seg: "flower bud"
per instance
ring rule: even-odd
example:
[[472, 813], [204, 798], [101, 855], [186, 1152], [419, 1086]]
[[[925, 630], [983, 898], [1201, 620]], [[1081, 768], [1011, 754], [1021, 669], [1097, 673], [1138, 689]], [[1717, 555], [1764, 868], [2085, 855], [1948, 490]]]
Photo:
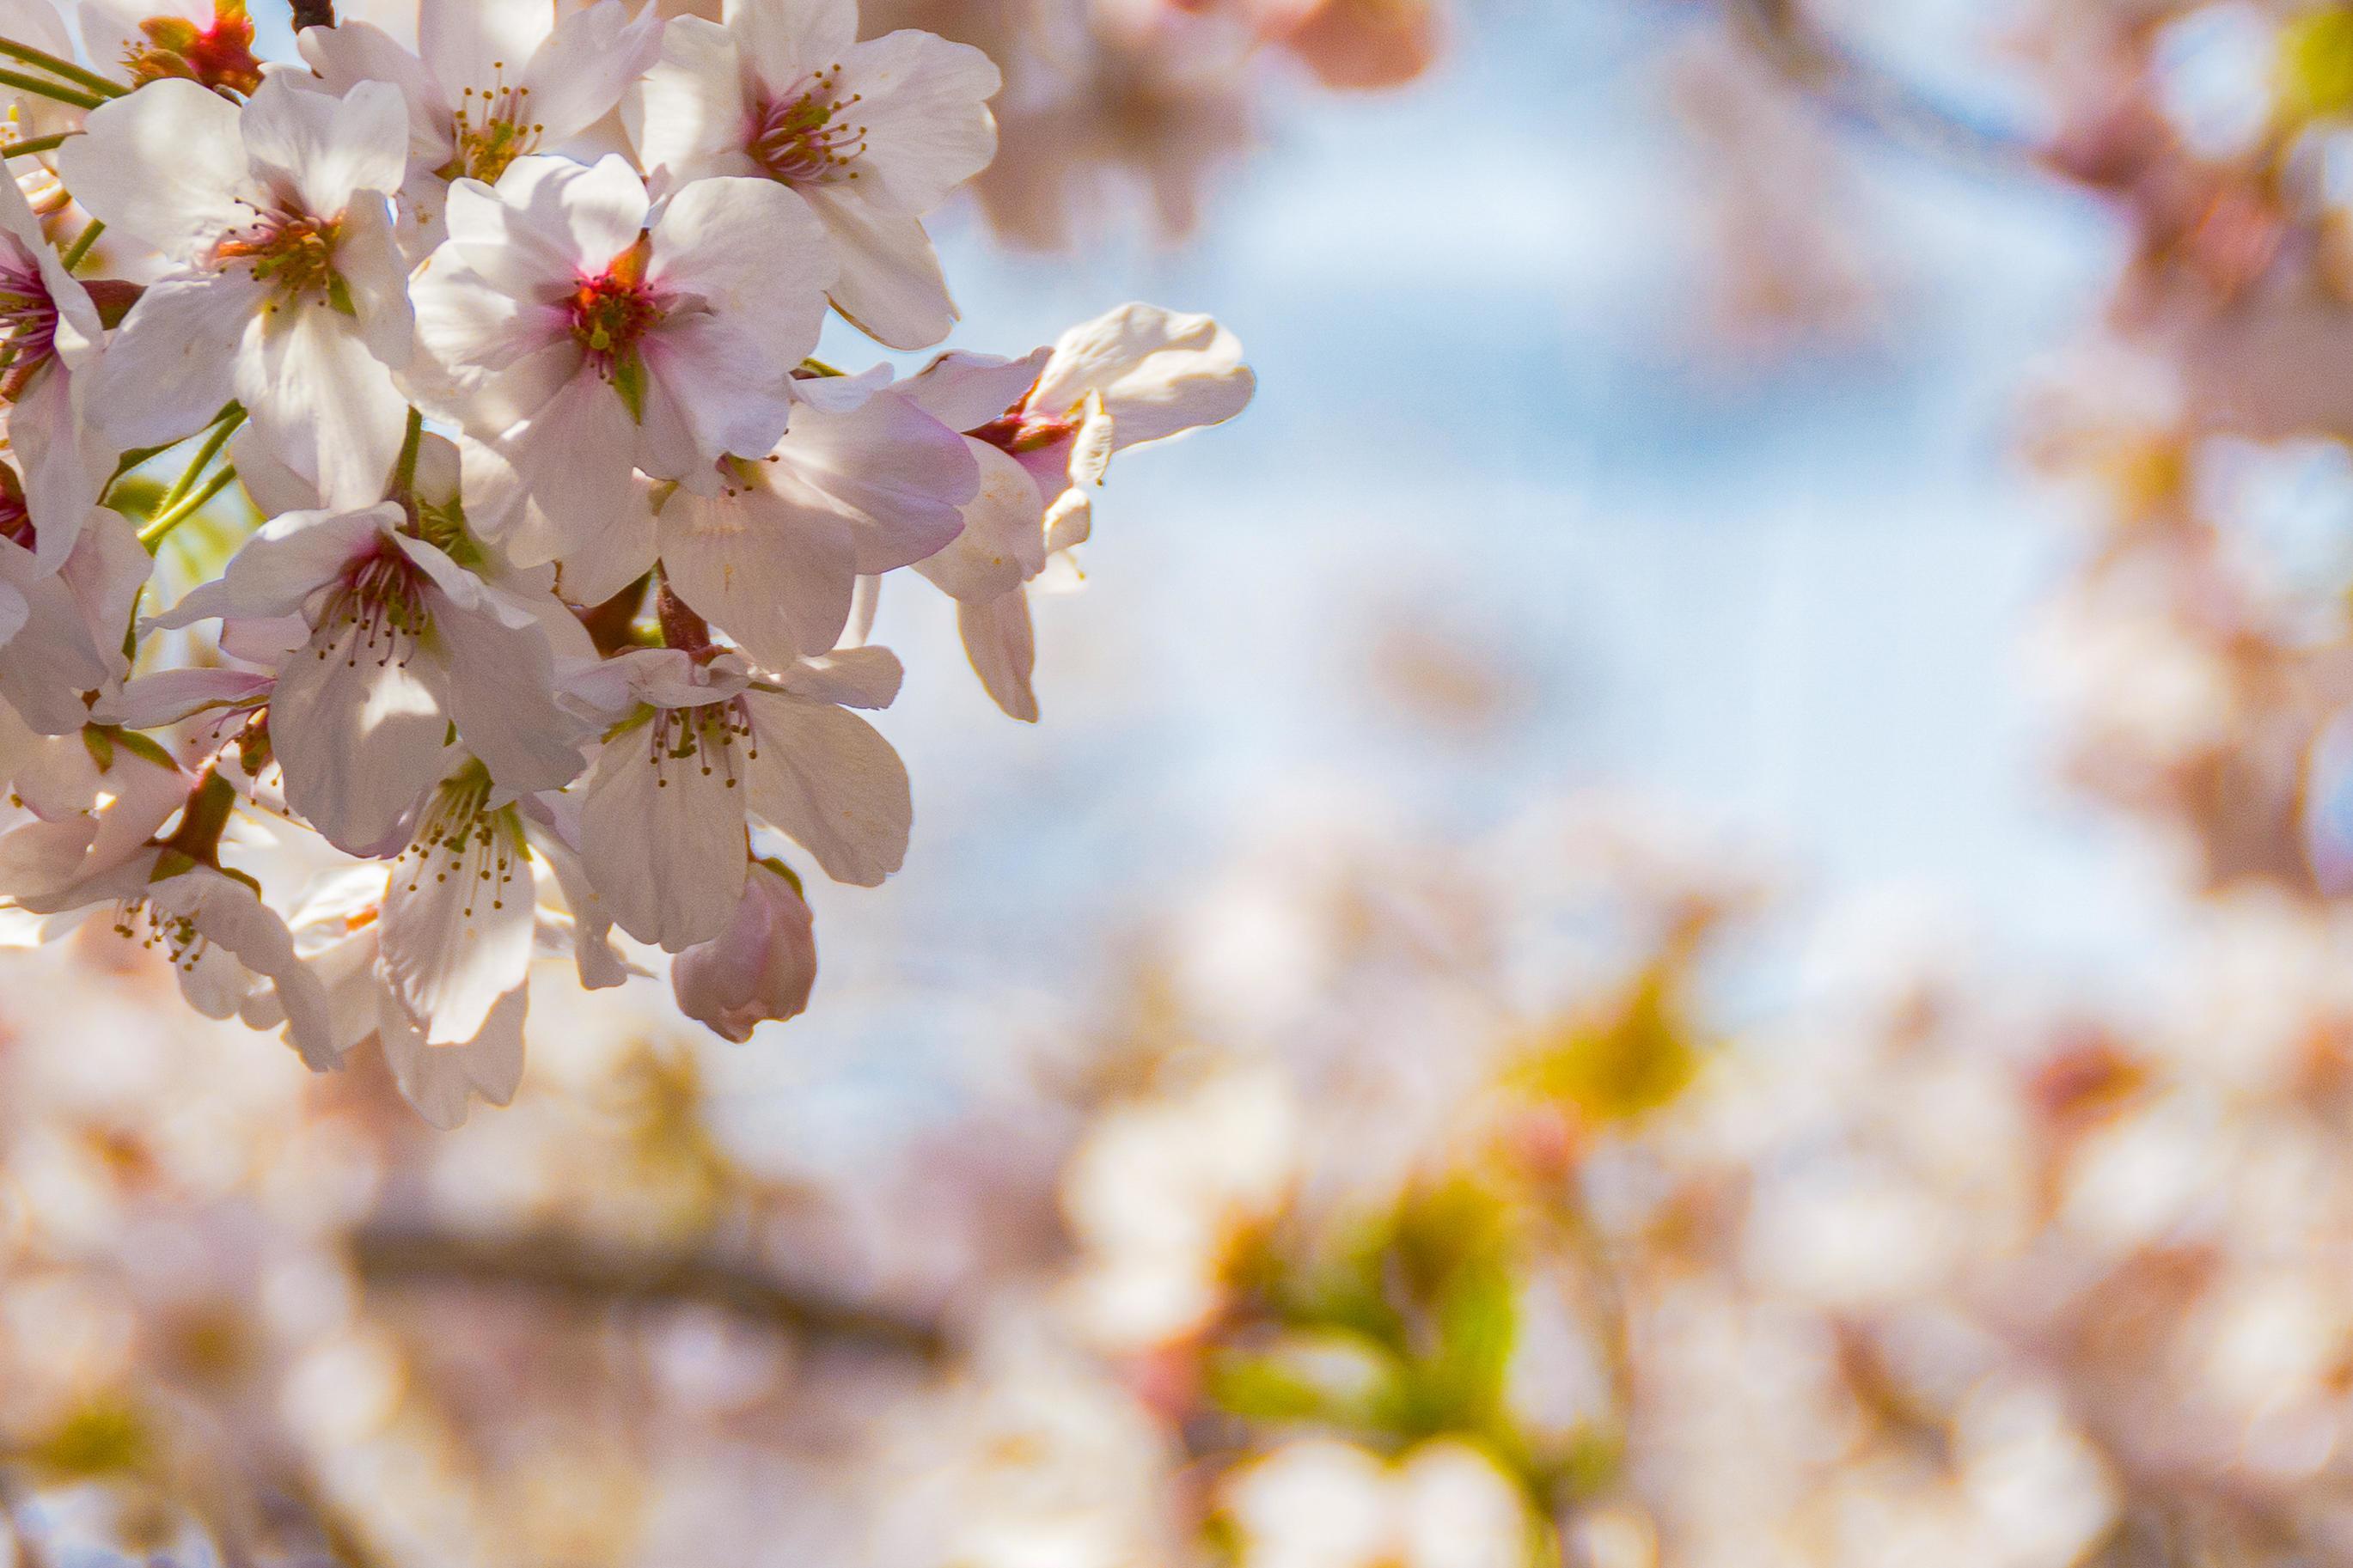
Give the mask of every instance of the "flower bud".
[[797, 880], [768, 860], [750, 866], [744, 889], [726, 929], [718, 937], [679, 952], [672, 966], [673, 991], [682, 1011], [733, 1043], [747, 1042], [760, 1021], [793, 1018], [806, 1008], [816, 980], [817, 959], [812, 914], [801, 897]]

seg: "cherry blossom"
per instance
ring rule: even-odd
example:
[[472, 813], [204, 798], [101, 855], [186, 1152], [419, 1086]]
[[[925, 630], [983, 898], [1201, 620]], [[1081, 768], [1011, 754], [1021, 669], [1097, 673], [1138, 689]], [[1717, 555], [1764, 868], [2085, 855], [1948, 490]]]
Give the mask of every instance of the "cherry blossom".
[[364, 81], [385, 81], [399, 88], [408, 106], [411, 139], [407, 174], [400, 187], [403, 245], [419, 258], [447, 237], [444, 214], [450, 184], [460, 178], [495, 184], [518, 157], [588, 149], [592, 131], [659, 52], [660, 35], [650, 16], [634, 24], [622, 0], [603, 0], [564, 15], [542, 0], [426, 0], [417, 20], [418, 50], [406, 48], [382, 27], [362, 18], [303, 31], [299, 45], [328, 91], [342, 93]]
[[1026, 585], [1086, 532], [1087, 500], [1113, 450], [1231, 416], [1251, 387], [1231, 337], [1208, 320], [1130, 307], [1023, 360], [957, 351], [913, 377], [811, 359], [831, 309], [888, 348], [934, 343], [956, 319], [923, 220], [993, 156], [997, 68], [981, 50], [909, 29], [860, 43], [846, 0], [759, 0], [689, 16], [620, 0], [363, 0], [298, 6], [300, 61], [259, 58], [266, 32], [239, 0], [92, 0], [79, 7], [80, 58], [58, 12], [37, 0], [0, 0], [0, 46], [25, 162], [0, 202], [0, 942], [48, 942], [98, 916], [169, 963], [200, 1013], [277, 1031], [318, 1071], [371, 1051], [426, 1121], [445, 1128], [518, 1093], [534, 960], [558, 953], [590, 991], [661, 972], [681, 1011], [732, 1041], [806, 1010], [817, 979], [813, 916], [770, 836], [790, 840], [835, 881], [873, 887], [901, 868], [914, 829], [911, 784], [895, 749], [860, 713], [890, 705], [904, 672], [869, 636], [881, 581], [912, 568], [957, 599], [976, 665], [1007, 710], [1035, 717]]
[[630, 500], [630, 470], [715, 491], [723, 458], [766, 455], [783, 436], [792, 412], [789, 374], [815, 345], [833, 264], [822, 227], [791, 195], [766, 182], [722, 178], [691, 184], [653, 213], [641, 179], [617, 155], [588, 167], [545, 155], [514, 162], [493, 188], [470, 179], [453, 185], [448, 213], [450, 238], [427, 262], [415, 284], [418, 340], [427, 363], [415, 377], [425, 405], [489, 443], [512, 468], [508, 483], [485, 494], [477, 521], [524, 565], [562, 557], [611, 523]]
[[270, 697], [271, 734], [290, 804], [334, 843], [356, 854], [377, 851], [448, 763], [444, 736], [454, 733], [511, 793], [562, 788], [581, 770], [578, 727], [557, 707], [553, 695], [553, 652], [532, 606], [462, 568], [443, 548], [407, 531], [403, 508], [386, 503], [353, 513], [290, 512], [265, 526], [233, 557], [222, 577], [200, 587], [152, 624], [166, 630], [206, 619], [268, 619], [301, 613], [311, 632], [306, 642], [286, 658]]
[[102, 221], [156, 247], [174, 269], [147, 289], [114, 336], [93, 402], [97, 416], [121, 447], [148, 447], [194, 435], [236, 398], [281, 460], [344, 505], [379, 498], [400, 447], [407, 405], [392, 377], [409, 354], [413, 318], [385, 194], [399, 187], [406, 143], [406, 112], [396, 90], [364, 83], [343, 99], [266, 81], [242, 108], [193, 81], [160, 80], [92, 111], [87, 132], [59, 151], [60, 171], [79, 201]]
[[886, 648], [864, 647], [800, 663], [768, 678], [728, 653], [704, 660], [682, 649], [642, 650], [609, 661], [575, 682], [582, 700], [617, 715], [585, 782], [582, 857], [588, 874], [621, 929], [674, 952], [720, 936], [735, 910], [747, 874], [746, 827], [754, 816], [796, 839], [838, 881], [877, 886], [903, 861], [913, 810], [903, 765], [881, 733], [849, 710], [886, 707], [898, 692], [902, 667]]
[[945, 337], [958, 319], [922, 218], [994, 157], [997, 133], [987, 102], [1002, 85], [999, 71], [982, 51], [913, 29], [858, 42], [856, 0], [728, 0], [723, 26], [690, 16], [669, 23], [660, 57], [630, 105], [638, 151], [649, 170], [681, 182], [713, 175], [760, 175], [788, 185], [823, 221], [842, 262], [831, 296], [841, 312], [882, 343], [900, 349], [925, 348]]
[[818, 963], [813, 920], [797, 878], [776, 862], [760, 861], [749, 866], [741, 899], [725, 930], [717, 937], [678, 953], [670, 973], [680, 1010], [734, 1043], [748, 1042], [759, 1022], [789, 1020], [807, 1009], [817, 979]]

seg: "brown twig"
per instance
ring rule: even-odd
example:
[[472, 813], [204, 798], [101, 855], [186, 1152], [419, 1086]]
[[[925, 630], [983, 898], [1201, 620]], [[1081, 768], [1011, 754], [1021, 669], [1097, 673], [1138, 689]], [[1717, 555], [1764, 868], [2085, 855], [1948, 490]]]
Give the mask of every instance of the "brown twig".
[[351, 1244], [354, 1265], [364, 1282], [384, 1289], [435, 1285], [467, 1285], [534, 1293], [586, 1304], [696, 1304], [722, 1308], [756, 1323], [798, 1335], [928, 1362], [943, 1362], [954, 1352], [949, 1334], [938, 1321], [828, 1298], [822, 1293], [782, 1282], [741, 1261], [689, 1253], [670, 1254], [608, 1248], [560, 1234], [542, 1233], [487, 1239], [388, 1224], [363, 1226]]
[[310, 26], [335, 26], [336, 21], [332, 0], [291, 0], [292, 24], [297, 33]]

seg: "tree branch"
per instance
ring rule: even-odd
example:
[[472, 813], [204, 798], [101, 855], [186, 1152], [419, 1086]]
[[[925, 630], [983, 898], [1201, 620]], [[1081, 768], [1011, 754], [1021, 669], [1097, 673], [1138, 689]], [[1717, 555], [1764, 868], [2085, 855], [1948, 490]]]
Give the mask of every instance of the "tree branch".
[[292, 26], [298, 34], [305, 28], [315, 26], [332, 27], [336, 25], [333, 0], [291, 0]]
[[2021, 132], [1979, 121], [1848, 47], [1807, 14], [1802, 0], [1711, 0], [1735, 32], [1794, 89], [1840, 119], [1894, 141], [1957, 162], [2014, 173], [2050, 174], [2034, 142]]
[[580, 1239], [547, 1232], [501, 1238], [479, 1238], [387, 1224], [363, 1226], [352, 1242], [353, 1261], [364, 1282], [386, 1289], [435, 1285], [468, 1285], [545, 1295], [587, 1305], [624, 1303], [694, 1304], [722, 1308], [765, 1327], [927, 1362], [944, 1362], [954, 1352], [948, 1332], [936, 1321], [839, 1300], [777, 1280], [744, 1262], [688, 1253], [669, 1254], [600, 1247]]

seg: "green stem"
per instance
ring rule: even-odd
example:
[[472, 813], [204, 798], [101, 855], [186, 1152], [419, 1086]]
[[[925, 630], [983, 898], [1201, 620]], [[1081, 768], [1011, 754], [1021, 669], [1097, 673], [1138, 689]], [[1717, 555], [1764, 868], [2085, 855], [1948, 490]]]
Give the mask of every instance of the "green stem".
[[155, 510], [158, 515], [167, 513], [183, 502], [195, 489], [205, 470], [245, 421], [246, 413], [241, 404], [232, 403], [224, 416], [218, 418], [194, 458], [180, 477], [157, 502]]
[[405, 500], [412, 498], [420, 458], [423, 429], [423, 416], [420, 410], [412, 405], [408, 411], [403, 446], [396, 464], [393, 484], [393, 494]]
[[98, 239], [105, 231], [105, 224], [93, 218], [81, 231], [62, 258], [62, 264], [68, 272], [73, 271], [88, 256]]
[[123, 96], [128, 89], [120, 84], [69, 60], [4, 37], [0, 37], [0, 54], [48, 71], [88, 89], [103, 99]]
[[11, 70], [0, 70], [0, 84], [59, 102], [89, 110], [99, 108], [107, 100], [57, 82]]
[[81, 132], [69, 132], [32, 138], [0, 146], [0, 157], [13, 157], [53, 151]]
[[218, 842], [238, 798], [237, 789], [219, 774], [216, 764], [208, 765], [202, 781], [192, 793], [184, 810], [182, 823], [164, 847], [201, 864], [217, 866]]
[[152, 555], [176, 527], [199, 511], [237, 479], [234, 466], [227, 466], [216, 471], [206, 483], [170, 510], [159, 513], [138, 534], [139, 542]]

